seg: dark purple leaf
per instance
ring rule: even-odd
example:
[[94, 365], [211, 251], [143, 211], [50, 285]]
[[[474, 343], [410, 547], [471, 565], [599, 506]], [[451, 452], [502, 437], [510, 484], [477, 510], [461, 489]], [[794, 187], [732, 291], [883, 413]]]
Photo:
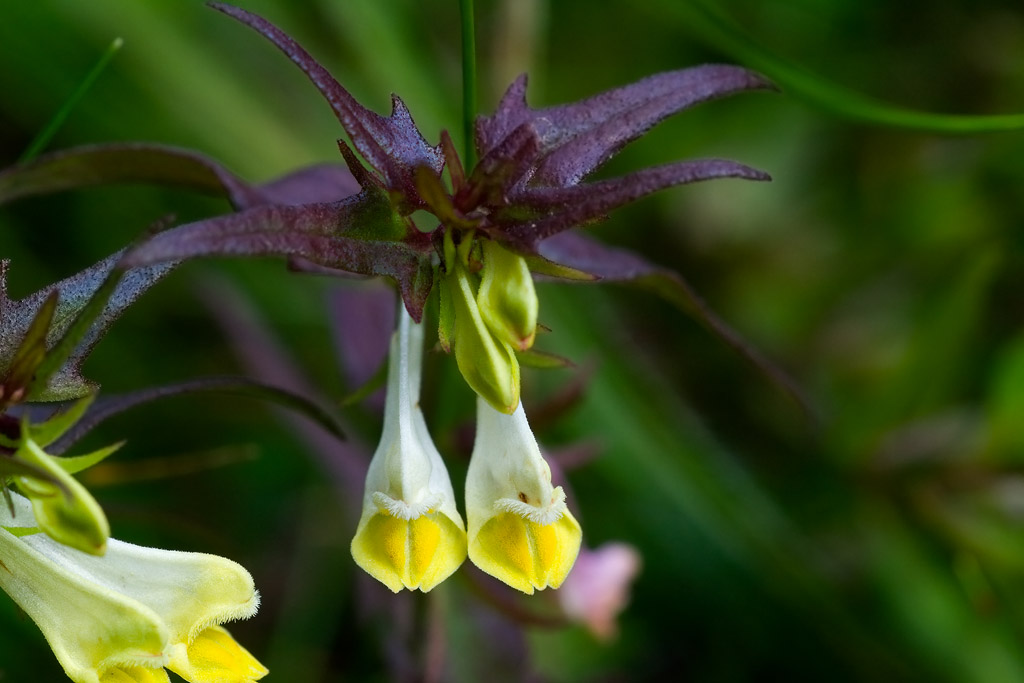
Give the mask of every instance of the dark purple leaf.
[[542, 109], [531, 109], [525, 101], [526, 77], [522, 76], [511, 85], [493, 116], [478, 118], [476, 126], [477, 145], [482, 157], [494, 149], [523, 124], [531, 124], [540, 139], [544, 159], [538, 166], [532, 182], [541, 185], [572, 185], [597, 168], [626, 144], [640, 136], [663, 119], [698, 103], [744, 90], [773, 88], [771, 84], [759, 75], [739, 67], [724, 65], [706, 65], [653, 75], [629, 85], [610, 90], [580, 102]]
[[528, 178], [541, 149], [541, 142], [532, 124], [523, 124], [517, 128], [500, 143], [483, 155], [474, 170], [465, 191], [455, 198], [459, 206], [473, 207], [482, 202], [491, 205], [499, 205], [503, 203], [511, 188]]
[[206, 392], [225, 394], [265, 400], [287, 407], [309, 418], [338, 438], [344, 439], [344, 433], [331, 411], [315, 401], [297, 392], [245, 377], [205, 377], [163, 386], [148, 388], [116, 396], [102, 397], [96, 400], [81, 419], [57, 441], [51, 449], [52, 454], [62, 454], [103, 421], [137, 406], [159, 399], [175, 396]]
[[[58, 292], [58, 303], [46, 342], [52, 346], [68, 332], [76, 318], [100, 289], [123, 252], [119, 252], [73, 276], [49, 286], [21, 300], [10, 301], [6, 293], [6, 274], [8, 262], [0, 262], [0, 336], [0, 370], [6, 370], [19, 344], [40, 309], [53, 292]], [[33, 396], [33, 400], [62, 400], [80, 397], [91, 391], [95, 387], [80, 375], [80, 364], [117, 317], [146, 290], [176, 266], [174, 262], [134, 269], [126, 273], [117, 284], [103, 308], [60, 369], [51, 377], [47, 388]]]
[[432, 283], [431, 247], [429, 237], [415, 231], [394, 214], [386, 195], [371, 188], [341, 202], [312, 204], [300, 206], [260, 206], [237, 213], [187, 224], [158, 234], [129, 252], [124, 261], [126, 268], [197, 257], [223, 255], [261, 256], [266, 255], [297, 256], [319, 265], [367, 275], [385, 275], [397, 281], [410, 314], [419, 321]]
[[331, 74], [290, 37], [265, 19], [241, 9], [214, 1], [211, 6], [256, 30], [268, 39], [305, 72], [330, 105], [355, 146], [371, 165], [383, 174], [389, 189], [402, 191], [415, 208], [421, 208], [416, 199], [413, 173], [416, 167], [425, 166], [440, 174], [443, 164], [443, 158], [439, 148], [427, 144], [413, 122], [405, 104], [396, 96], [392, 95], [392, 115], [385, 118], [363, 107], [334, 78]]
[[123, 276], [123, 271], [114, 266], [103, 281], [88, 300], [81, 306], [58, 339], [49, 349], [36, 370], [29, 387], [29, 400], [45, 400], [51, 389], [51, 379], [70, 363], [77, 371], [81, 361], [73, 358], [81, 346], [88, 352], [99, 338], [93, 332], [93, 325], [103, 315]]
[[28, 164], [12, 167], [0, 172], [0, 204], [26, 197], [105, 184], [128, 182], [148, 183], [181, 187], [228, 198], [237, 205], [250, 204], [252, 188], [215, 161], [195, 152], [171, 147], [141, 143], [120, 144], [83, 146], [41, 156]]
[[242, 209], [262, 204], [299, 205], [303, 204], [336, 202], [356, 194], [360, 191], [360, 185], [347, 167], [341, 164], [319, 164], [301, 169], [258, 187], [258, 201], [247, 204], [235, 204], [237, 208]]
[[657, 294], [693, 317], [743, 357], [794, 400], [807, 415], [814, 417], [816, 412], [794, 380], [745, 340], [716, 314], [679, 273], [651, 263], [637, 253], [624, 249], [606, 246], [581, 234], [564, 232], [540, 243], [540, 254], [546, 258], [596, 275], [603, 280], [629, 283]]
[[526, 90], [528, 79], [527, 74], [521, 74], [507, 89], [491, 117], [478, 116], [475, 122], [475, 142], [480, 159], [489, 153], [511, 134], [514, 130], [536, 118], [539, 111], [531, 109], [526, 102]]
[[83, 146], [41, 156], [32, 162], [0, 171], [0, 204], [26, 197], [107, 184], [124, 183], [141, 183], [180, 187], [227, 198], [237, 208], [242, 209], [264, 204], [297, 204], [313, 202], [337, 201], [358, 192], [360, 188], [350, 171], [342, 164], [324, 164], [306, 167], [261, 186], [251, 186], [211, 159], [192, 151], [145, 143], [117, 144]]
[[[330, 300], [331, 326], [338, 354], [338, 360], [349, 388], [364, 386], [386, 362], [390, 337], [395, 327], [394, 293], [390, 288], [368, 285], [356, 287], [339, 287], [332, 294]], [[374, 405], [384, 406], [382, 401], [373, 401]]]
[[[732, 161], [714, 159], [686, 161], [645, 169], [623, 177], [567, 187], [525, 187], [510, 198], [512, 220], [507, 222], [499, 211], [492, 220], [503, 228], [501, 233], [504, 239], [531, 249], [539, 241], [566, 229], [603, 217], [608, 211], [667, 187], [715, 178], [732, 177], [766, 181], [771, 179], [766, 173]], [[537, 212], [550, 211], [524, 221], [517, 214], [523, 211], [518, 207], [526, 207]]]

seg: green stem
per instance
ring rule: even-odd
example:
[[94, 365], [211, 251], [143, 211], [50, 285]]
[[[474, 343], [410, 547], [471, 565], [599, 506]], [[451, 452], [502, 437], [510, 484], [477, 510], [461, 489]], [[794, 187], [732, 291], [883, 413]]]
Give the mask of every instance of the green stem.
[[477, 90], [474, 6], [473, 0], [460, 0], [460, 7], [462, 30], [462, 50], [463, 110], [464, 155], [466, 171], [471, 170], [475, 164], [475, 148], [473, 142], [473, 124], [477, 108]]
[[691, 0], [685, 3], [663, 0], [660, 7], [677, 19], [680, 27], [685, 26], [711, 45], [764, 74], [781, 86], [784, 91], [824, 110], [853, 121], [939, 134], [967, 134], [1019, 130], [1024, 128], [1024, 113], [996, 115], [966, 115], [931, 113], [890, 104], [830, 82], [763, 49], [753, 41], [713, 4], [702, 0]]
[[18, 160], [19, 164], [27, 163], [36, 157], [46, 147], [67, 118], [74, 107], [83, 97], [113, 57], [123, 45], [123, 40], [119, 37], [113, 40], [104, 53], [76, 89], [52, 118], [44, 129], [38, 134]]

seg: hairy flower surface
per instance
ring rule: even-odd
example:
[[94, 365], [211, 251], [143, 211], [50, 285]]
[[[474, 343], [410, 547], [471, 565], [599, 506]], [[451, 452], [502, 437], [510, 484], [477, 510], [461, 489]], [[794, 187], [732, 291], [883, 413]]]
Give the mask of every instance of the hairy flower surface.
[[383, 433], [367, 474], [362, 515], [350, 548], [356, 563], [395, 592], [403, 589], [429, 591], [455, 571], [466, 558], [466, 537], [462, 519], [456, 508], [453, 489], [441, 456], [429, 436], [419, 402], [423, 336], [422, 328], [403, 311], [391, 343]]
[[42, 534], [32, 534], [33, 518], [31, 502], [13, 493], [14, 518], [5, 505], [0, 507], [0, 585], [37, 624], [68, 676], [77, 683], [114, 683], [124, 681], [168, 681], [165, 666], [191, 683], [249, 683], [263, 677], [268, 671], [219, 626], [223, 622], [250, 617], [256, 612], [259, 600], [250, 575], [242, 566], [218, 556], [145, 548], [111, 539], [104, 557], [91, 556], [57, 542]]
[[581, 544], [581, 528], [566, 506], [564, 489], [552, 485], [550, 468], [542, 456], [521, 405], [510, 415], [494, 410], [485, 400], [477, 399], [477, 435], [467, 475], [466, 498], [469, 547], [469, 557], [481, 570], [528, 594], [549, 587], [558, 588], [567, 577], [576, 559]]

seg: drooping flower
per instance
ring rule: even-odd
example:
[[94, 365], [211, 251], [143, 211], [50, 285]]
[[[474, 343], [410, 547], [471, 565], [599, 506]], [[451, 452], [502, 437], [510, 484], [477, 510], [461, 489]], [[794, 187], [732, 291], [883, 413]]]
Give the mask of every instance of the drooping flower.
[[90, 556], [33, 531], [32, 503], [19, 495], [12, 494], [15, 516], [11, 516], [5, 505], [0, 510], [0, 586], [36, 622], [68, 676], [76, 683], [114, 683], [124, 681], [169, 681], [164, 666], [191, 683], [250, 683], [266, 676], [267, 670], [219, 626], [222, 622], [251, 617], [257, 610], [259, 600], [250, 575], [238, 564], [217, 556], [140, 547], [111, 539], [104, 557]]
[[559, 588], [573, 567], [580, 547], [582, 529], [567, 507], [563, 488], [552, 484], [550, 468], [542, 456], [521, 404], [509, 415], [496, 411], [484, 399], [477, 398], [477, 432], [467, 476], [466, 493], [469, 557], [481, 570], [528, 594], [548, 587]]
[[383, 433], [367, 473], [362, 514], [351, 548], [355, 563], [396, 593], [403, 588], [427, 592], [453, 573], [466, 558], [466, 537], [462, 519], [456, 508], [453, 489], [445, 466], [429, 435], [419, 403], [423, 337], [422, 326], [416, 323], [403, 311], [391, 343]]

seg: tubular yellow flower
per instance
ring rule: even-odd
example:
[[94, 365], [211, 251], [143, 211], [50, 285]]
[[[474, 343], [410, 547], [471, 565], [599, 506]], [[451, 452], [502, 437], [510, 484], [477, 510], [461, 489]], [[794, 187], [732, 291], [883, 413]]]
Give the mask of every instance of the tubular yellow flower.
[[419, 404], [419, 396], [423, 337], [422, 326], [414, 323], [403, 308], [398, 329], [391, 343], [383, 435], [367, 472], [363, 511], [351, 548], [353, 558], [361, 568], [396, 592], [404, 588], [427, 592], [453, 573], [466, 558], [466, 538], [462, 519], [455, 506], [454, 492], [445, 466], [429, 435]]
[[208, 656], [210, 638], [230, 638], [217, 624], [254, 615], [259, 603], [250, 574], [238, 564], [217, 556], [146, 548], [110, 539], [105, 557], [90, 556], [41, 534], [18, 537], [6, 529], [33, 526], [32, 503], [14, 493], [15, 518], [0, 505], [0, 550], [0, 586], [36, 622], [68, 676], [77, 683], [168, 682], [163, 666], [168, 666], [191, 683], [252, 683], [268, 671], [232, 640], [220, 658]]
[[510, 416], [496, 411], [485, 400], [477, 399], [477, 434], [467, 476], [466, 493], [469, 557], [480, 569], [528, 595], [548, 587], [559, 588], [571, 569], [580, 550], [581, 528], [567, 508], [563, 488], [552, 486], [550, 469], [540, 452], [521, 405]]

